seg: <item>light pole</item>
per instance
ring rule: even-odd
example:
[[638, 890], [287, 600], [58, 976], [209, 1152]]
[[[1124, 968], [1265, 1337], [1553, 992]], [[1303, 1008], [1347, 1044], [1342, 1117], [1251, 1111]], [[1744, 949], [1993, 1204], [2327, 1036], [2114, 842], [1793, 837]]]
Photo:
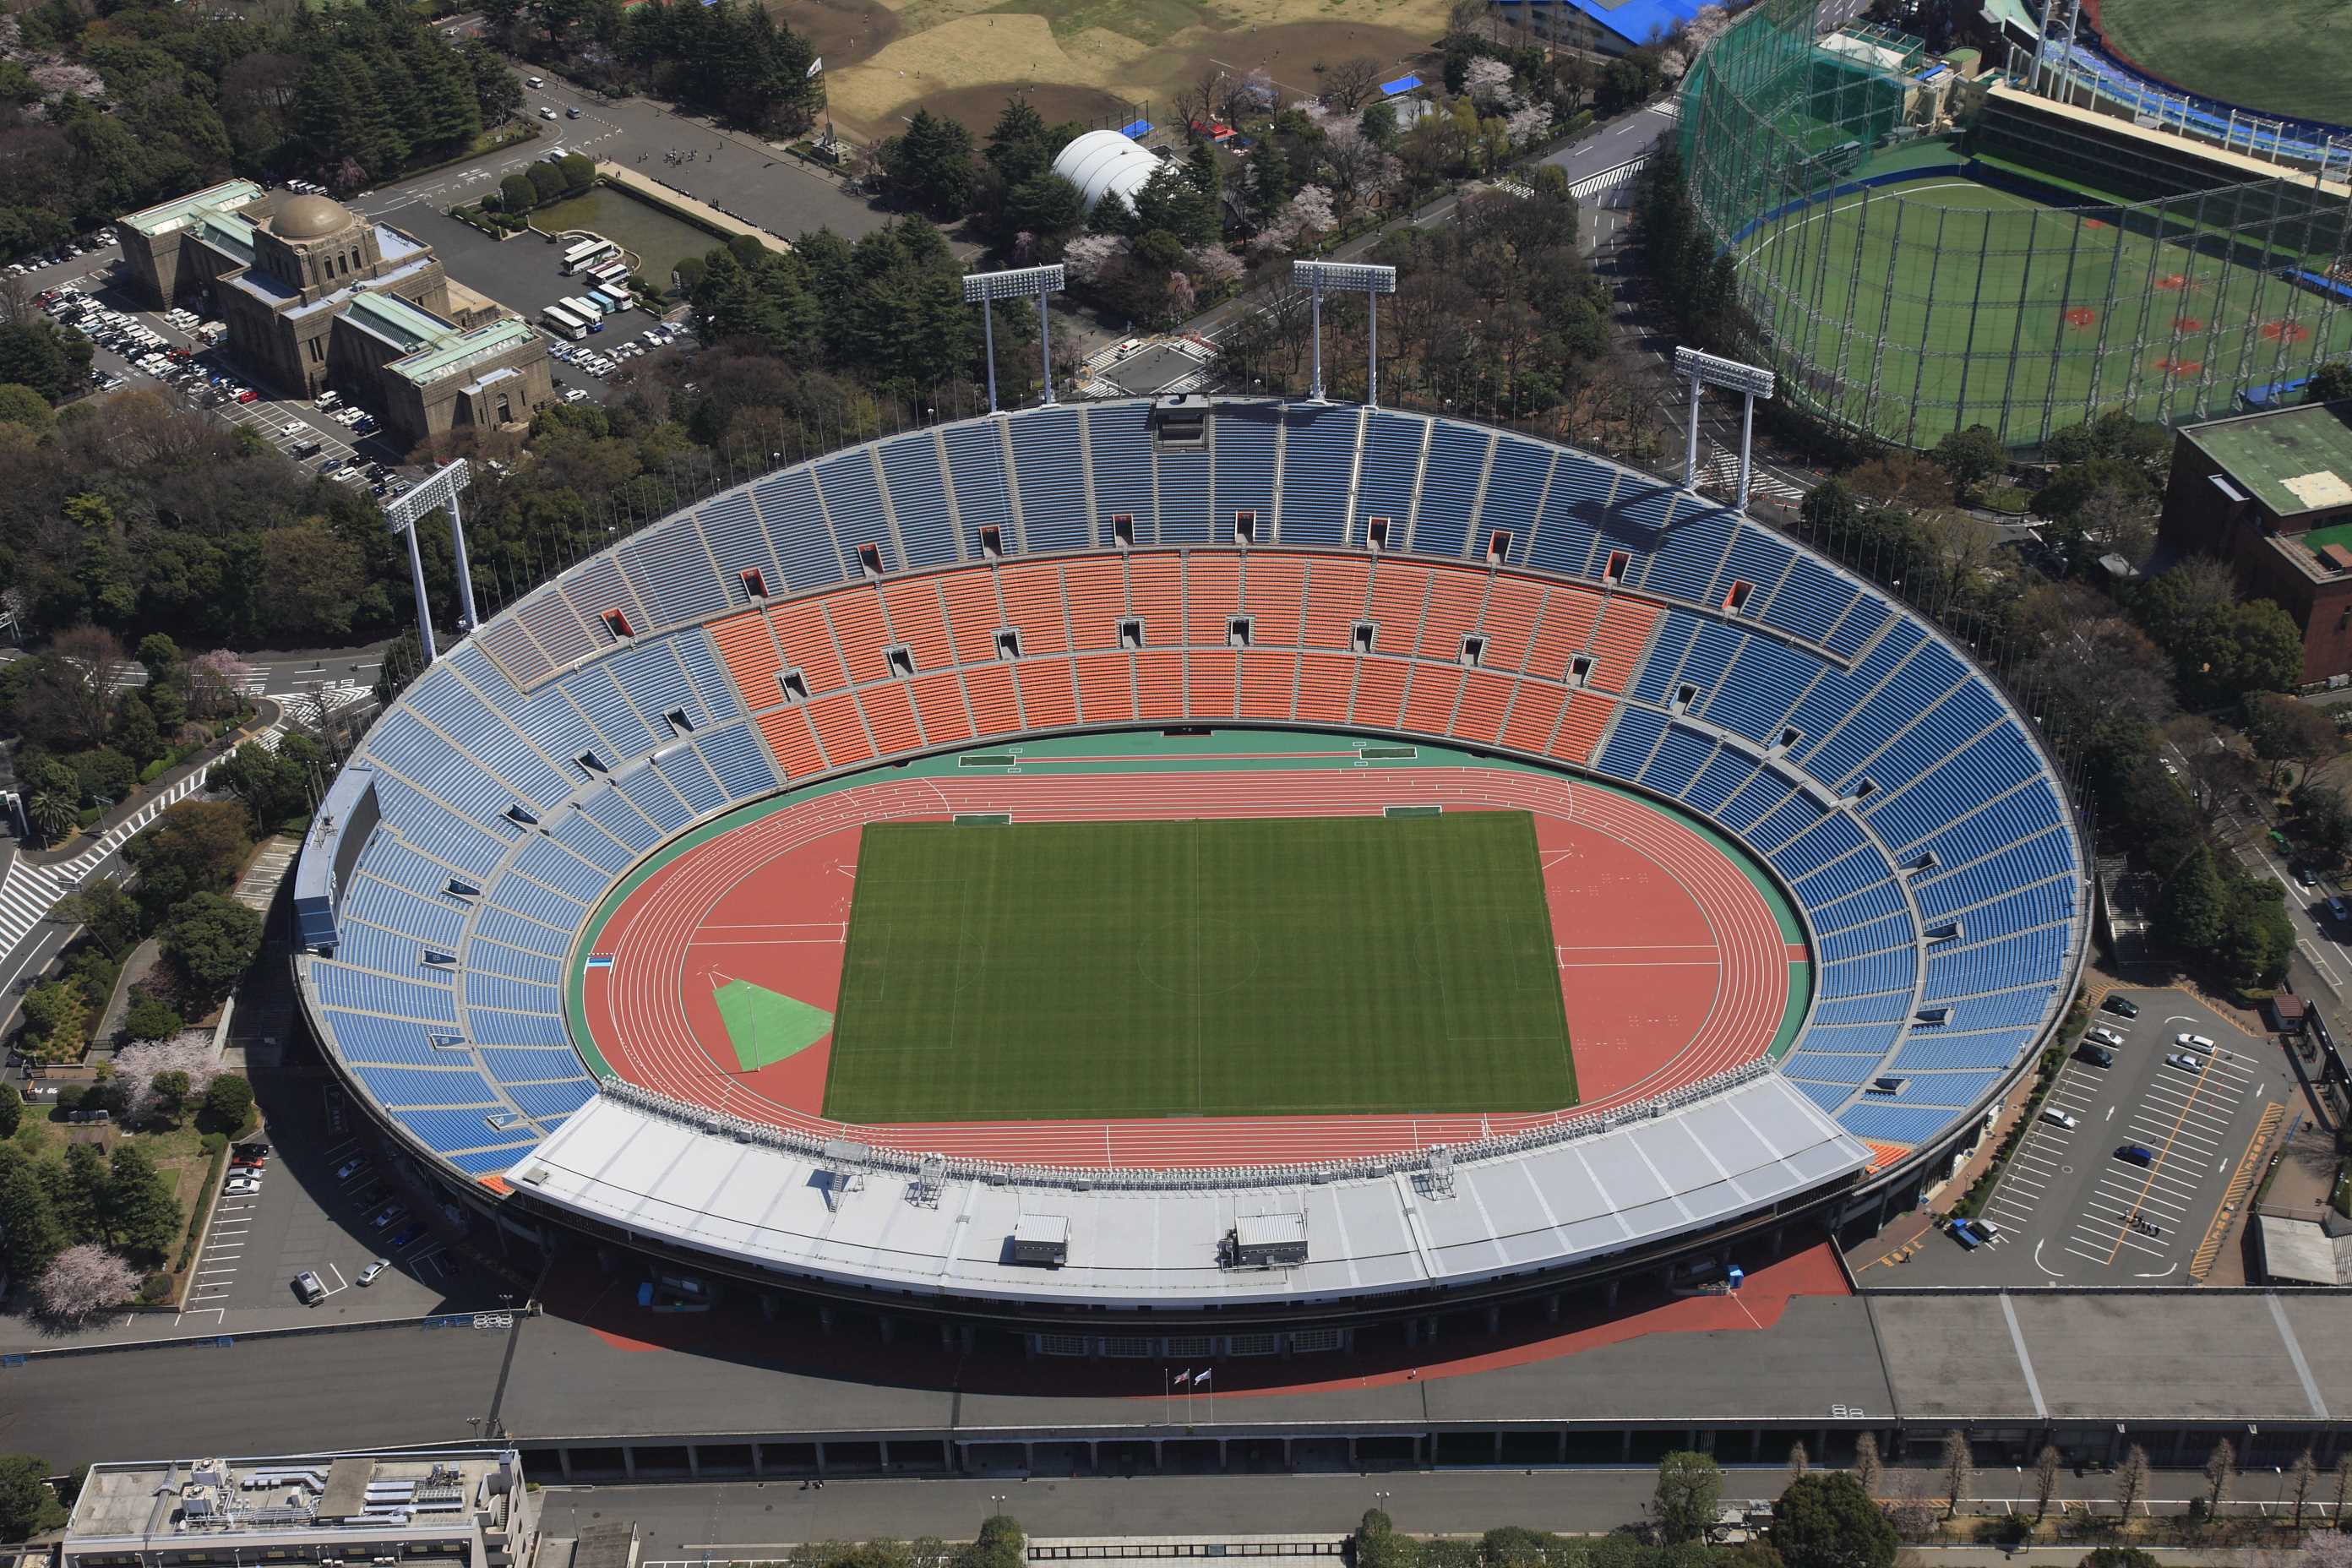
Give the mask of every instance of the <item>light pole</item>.
[[1749, 497], [1753, 406], [1759, 397], [1769, 399], [1773, 395], [1775, 378], [1771, 371], [1685, 348], [1676, 348], [1675, 364], [1676, 377], [1689, 381], [1689, 395], [1684, 486], [1694, 489], [1696, 483], [1701, 390], [1704, 385], [1714, 385], [1742, 394], [1744, 399], [1736, 510], [1744, 515]]
[[990, 413], [997, 412], [996, 377], [993, 360], [992, 306], [995, 300], [1036, 297], [1039, 310], [1043, 377], [1043, 405], [1051, 406], [1055, 401], [1051, 376], [1050, 330], [1047, 296], [1064, 289], [1065, 267], [1057, 262], [1049, 266], [966, 275], [962, 280], [964, 302], [982, 304]]
[[1309, 401], [1325, 402], [1320, 346], [1320, 321], [1322, 292], [1325, 286], [1366, 293], [1369, 327], [1367, 405], [1378, 406], [1377, 296], [1396, 292], [1396, 272], [1393, 267], [1301, 260], [1294, 262], [1293, 283], [1309, 289], [1313, 350]]
[[988, 1515], [984, 1516], [983, 1526], [989, 1518], [995, 1517], [1003, 1511], [1003, 1506], [1007, 1500], [1006, 1494], [991, 1494], [989, 1498], [990, 1509]]
[[478, 623], [458, 497], [470, 485], [470, 468], [462, 458], [436, 471], [407, 491], [384, 502], [382, 510], [392, 530], [405, 532], [417, 615], [419, 641], [425, 663], [430, 664], [437, 658], [416, 533], [416, 524], [436, 509], [446, 509], [450, 518], [454, 563], [460, 600], [460, 630], [470, 631]]

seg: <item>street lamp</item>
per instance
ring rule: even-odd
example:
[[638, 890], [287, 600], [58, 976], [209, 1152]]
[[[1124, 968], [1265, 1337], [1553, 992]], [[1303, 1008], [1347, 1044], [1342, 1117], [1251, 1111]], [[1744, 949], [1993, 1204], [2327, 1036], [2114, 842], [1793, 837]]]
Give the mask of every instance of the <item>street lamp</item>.
[[[991, 1494], [989, 1500], [991, 1506], [988, 1517], [993, 1517], [1003, 1511], [1003, 1505], [1008, 1500], [1006, 1494]], [[987, 1521], [984, 1517], [983, 1524]]]
[[1050, 334], [1047, 297], [1064, 289], [1065, 267], [1058, 263], [1041, 267], [967, 275], [962, 279], [963, 302], [982, 304], [990, 414], [998, 411], [992, 342], [992, 304], [996, 300], [1035, 297], [1038, 302], [1044, 382], [1043, 404], [1051, 406], [1055, 401], [1051, 377]]

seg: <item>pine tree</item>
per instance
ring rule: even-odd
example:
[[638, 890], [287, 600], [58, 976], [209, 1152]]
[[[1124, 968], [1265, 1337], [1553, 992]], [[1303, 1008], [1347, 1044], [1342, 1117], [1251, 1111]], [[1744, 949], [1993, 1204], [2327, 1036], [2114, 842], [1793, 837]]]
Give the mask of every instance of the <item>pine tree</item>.
[[47, 1187], [30, 1158], [11, 1146], [0, 1145], [0, 1246], [10, 1277], [20, 1281], [36, 1279], [68, 1243], [68, 1237], [55, 1211]]
[[134, 1143], [117, 1144], [111, 1157], [102, 1204], [105, 1225], [116, 1246], [127, 1253], [158, 1258], [165, 1255], [178, 1234], [183, 1217], [173, 1192], [144, 1151]]
[[2160, 939], [2174, 951], [2184, 953], [2210, 953], [2221, 940], [2228, 910], [2228, 898], [2210, 848], [2200, 844], [2164, 888], [2158, 905], [2156, 924]]

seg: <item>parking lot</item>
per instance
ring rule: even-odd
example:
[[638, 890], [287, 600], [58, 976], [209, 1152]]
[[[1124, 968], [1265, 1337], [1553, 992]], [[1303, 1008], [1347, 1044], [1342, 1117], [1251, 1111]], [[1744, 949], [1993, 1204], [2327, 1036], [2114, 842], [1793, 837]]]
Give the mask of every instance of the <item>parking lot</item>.
[[[2242, 1204], [2250, 1144], [2274, 1127], [2295, 1092], [2292, 1073], [2270, 1042], [2246, 1036], [2180, 991], [2122, 993], [2140, 1011], [2135, 1019], [2105, 1009], [2095, 1015], [2094, 1028], [2112, 1031], [2112, 1066], [2101, 1066], [2079, 1047], [2070, 1055], [2032, 1124], [2018, 1141], [1980, 1213], [1998, 1231], [1990, 1241], [1971, 1250], [1948, 1234], [1931, 1234], [1905, 1266], [1871, 1284], [2189, 1284], [2225, 1227], [2224, 1204]], [[2213, 1043], [2183, 1045], [2183, 1034]]]
[[[360, 1320], [417, 1316], [496, 1300], [495, 1290], [448, 1248], [457, 1223], [405, 1180], [332, 1084], [314, 1081], [301, 1086], [260, 1136], [271, 1145], [253, 1191], [225, 1191], [218, 1199], [186, 1307], [178, 1319], [180, 1331], [238, 1331], [338, 1319]], [[316, 1278], [322, 1294], [316, 1305], [304, 1306], [293, 1283], [305, 1271]], [[390, 1264], [363, 1286], [361, 1278], [378, 1258]]]

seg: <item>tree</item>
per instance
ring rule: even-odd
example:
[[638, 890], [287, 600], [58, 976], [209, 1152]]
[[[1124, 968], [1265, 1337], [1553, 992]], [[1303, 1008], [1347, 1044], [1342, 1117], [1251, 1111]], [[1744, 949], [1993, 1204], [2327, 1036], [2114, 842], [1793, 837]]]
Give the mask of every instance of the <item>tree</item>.
[[2306, 387], [2309, 402], [2321, 403], [2352, 398], [2352, 359], [2331, 361], [2315, 370]]
[[2243, 703], [2244, 727], [2257, 756], [2272, 763], [2271, 787], [2279, 787], [2283, 769], [2291, 763], [2313, 763], [2335, 754], [2340, 740], [2331, 717], [2326, 712], [2297, 699], [2271, 691], [2256, 690], [2246, 695]]
[[1382, 68], [1375, 59], [1360, 56], [1343, 60], [1327, 68], [1323, 77], [1323, 98], [1335, 108], [1351, 116], [1358, 113], [1378, 88]]
[[12, 383], [0, 384], [0, 423], [20, 426], [37, 434], [47, 433], [54, 426], [55, 416], [42, 394], [28, 386]]
[[47, 1061], [68, 1061], [79, 1058], [87, 1043], [90, 1021], [89, 1005], [79, 984], [69, 979], [42, 984], [26, 994], [22, 1005], [27, 1034], [38, 1039], [37, 1054]]
[[1951, 480], [1957, 496], [1966, 501], [1982, 482], [2006, 469], [2007, 455], [1996, 434], [1990, 427], [1979, 424], [1947, 435], [1936, 447], [1931, 457]]
[[0, 1454], [0, 1541], [21, 1542], [55, 1529], [64, 1521], [65, 1510], [46, 1480], [49, 1468], [47, 1459], [26, 1454]]
[[1662, 1540], [1669, 1544], [1702, 1541], [1717, 1521], [1722, 1489], [1721, 1469], [1710, 1456], [1689, 1451], [1670, 1452], [1660, 1461], [1654, 1497], [1653, 1520]]
[[2155, 930], [2159, 941], [2178, 953], [2209, 954], [2220, 941], [2228, 906], [2227, 894], [2210, 849], [2200, 843], [2161, 889], [2156, 912]]
[[2332, 1475], [2333, 1500], [2333, 1515], [2340, 1531], [2346, 1527], [2347, 1503], [2352, 1503], [2352, 1450], [2340, 1454]]
[[11, 1278], [19, 1281], [37, 1278], [70, 1240], [58, 1216], [48, 1185], [30, 1157], [12, 1147], [0, 1147], [0, 1247]]
[[2078, 1568], [2157, 1568], [2159, 1561], [2151, 1553], [2140, 1548], [2128, 1546], [2110, 1546], [2094, 1550], [2082, 1559]]
[[2329, 864], [2339, 862], [2352, 847], [2352, 808], [2340, 790], [2314, 783], [2307, 777], [2293, 790], [2288, 801], [2298, 817], [2296, 837], [2299, 842]]
[[524, 173], [517, 172], [503, 176], [499, 183], [499, 206], [501, 211], [518, 216], [528, 214], [539, 204], [538, 187]]
[[115, 880], [101, 880], [86, 884], [58, 901], [54, 915], [64, 922], [81, 926], [109, 956], [119, 959], [126, 956], [141, 938], [142, 910], [125, 888]]
[[0, 1142], [13, 1138], [22, 1123], [24, 1111], [24, 1102], [21, 1093], [13, 1083], [0, 1080]]
[[2135, 1509], [2145, 1496], [2150, 1480], [2150, 1465], [2144, 1448], [2136, 1444], [2131, 1446], [2123, 1463], [2116, 1471], [2115, 1489], [2120, 1517], [2127, 1521]]
[[98, 1314], [130, 1301], [138, 1288], [139, 1275], [127, 1261], [94, 1244], [82, 1244], [60, 1253], [36, 1282], [33, 1291], [36, 1306], [43, 1317], [63, 1324], [79, 1324]]
[[2206, 1510], [2209, 1516], [2217, 1513], [2236, 1474], [2237, 1467], [2234, 1447], [2225, 1436], [2217, 1441], [2203, 1468], [2208, 1490], [2205, 1498]]
[[1948, 1503], [1947, 1518], [1953, 1517], [1973, 1478], [1973, 1464], [1971, 1449], [1965, 1433], [1958, 1428], [1948, 1430], [1943, 1444], [1940, 1460]]
[[934, 217], [950, 220], [962, 213], [973, 179], [973, 146], [971, 134], [960, 122], [919, 108], [903, 133], [883, 142], [877, 155], [890, 193], [906, 204]]
[[1875, 1497], [1882, 1474], [1882, 1460], [1878, 1443], [1874, 1433], [1864, 1431], [1857, 1436], [1853, 1474], [1866, 1494]]
[[233, 803], [188, 800], [174, 805], [147, 830], [130, 841], [123, 852], [141, 874], [134, 894], [152, 922], [160, 923], [175, 906], [197, 893], [220, 891], [230, 886], [252, 847], [246, 809]]
[[204, 1119], [213, 1129], [234, 1136], [244, 1131], [250, 1121], [254, 1101], [250, 1084], [242, 1077], [235, 1074], [223, 1074], [214, 1079], [205, 1094]]
[[1791, 1442], [1788, 1456], [1788, 1468], [1791, 1481], [1801, 1479], [1810, 1468], [1810, 1458], [1803, 1443], [1800, 1440]]
[[150, 1082], [150, 1094], [156, 1116], [171, 1125], [176, 1126], [184, 1115], [190, 1093], [190, 1084], [187, 1073], [176, 1070], [168, 1070], [157, 1074]]
[[1790, 1485], [1776, 1502], [1769, 1539], [1789, 1568], [1892, 1568], [1899, 1544], [1894, 1526], [1851, 1474], [1815, 1470]]
[[983, 1521], [976, 1538], [963, 1557], [959, 1568], [1023, 1568], [1026, 1562], [1025, 1537], [1017, 1521], [1007, 1514], [995, 1514]]
[[160, 937], [163, 953], [195, 993], [209, 997], [224, 996], [233, 989], [260, 949], [262, 920], [258, 912], [222, 894], [201, 892], [173, 907]]
[[173, 1007], [153, 995], [141, 992], [133, 996], [125, 1013], [125, 1031], [133, 1041], [151, 1042], [165, 1040], [179, 1033], [184, 1026], [184, 1021]]
[[1377, 1508], [1364, 1512], [1355, 1537], [1353, 1557], [1358, 1568], [1413, 1568], [1418, 1556], [1415, 1542], [1394, 1531], [1390, 1516]]
[[2045, 1443], [2036, 1455], [2034, 1479], [2037, 1521], [2045, 1518], [2059, 1489], [2063, 1461], [2059, 1451], [2052, 1445]]
[[2294, 1503], [2293, 1527], [2299, 1531], [2302, 1526], [2308, 1498], [2317, 1483], [2317, 1470], [2311, 1452], [2307, 1447], [2297, 1458], [2288, 1472], [2288, 1485]]
[[184, 1219], [172, 1184], [162, 1175], [146, 1152], [135, 1142], [117, 1143], [110, 1157], [101, 1207], [103, 1223], [115, 1246], [130, 1256], [156, 1260], [165, 1257], [180, 1232]]

